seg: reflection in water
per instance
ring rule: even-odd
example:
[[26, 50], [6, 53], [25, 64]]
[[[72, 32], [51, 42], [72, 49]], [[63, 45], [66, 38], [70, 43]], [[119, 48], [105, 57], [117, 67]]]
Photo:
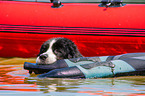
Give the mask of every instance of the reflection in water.
[[26, 95], [45, 96], [78, 96], [82, 95], [86, 96], [91, 95], [107, 95], [115, 96], [119, 94], [120, 95], [129, 95], [134, 96], [139, 95], [137, 96], [145, 95], [145, 76], [138, 76], [126, 77], [110, 78], [90, 79], [58, 79], [52, 78], [40, 79], [36, 78], [36, 75], [32, 75], [30, 76], [27, 71], [23, 69], [23, 64], [25, 61], [30, 62], [35, 62], [35, 58], [28, 58], [30, 59], [22, 58], [0, 58], [0, 96], [22, 96]]
[[[30, 84], [25, 84], [24, 82], [24, 78], [26, 78], [26, 76], [29, 76], [28, 72], [24, 70], [23, 69], [23, 65], [22, 65], [24, 61], [28, 61], [26, 60], [28, 59], [16, 58], [8, 58], [10, 59], [6, 58], [8, 59], [2, 58], [0, 58], [0, 90], [9, 90], [24, 91], [36, 91], [35, 87], [33, 86], [37, 86], [33, 84], [32, 85]], [[31, 60], [27, 60], [30, 61], [34, 61], [30, 59]], [[34, 87], [34, 89], [32, 88]]]
[[[131, 78], [129, 77], [125, 78], [120, 78], [102, 79], [75, 79], [77, 80], [71, 79], [51, 79], [53, 78], [41, 79], [31, 78], [26, 80], [28, 84], [29, 83], [36, 82], [36, 84], [40, 86], [38, 86], [41, 92], [42, 90], [44, 94], [45, 93], [51, 93], [51, 94], [55, 92], [59, 93], [59, 94], [69, 93], [82, 94], [82, 93], [88, 95], [112, 95], [110, 94], [116, 95], [120, 94], [121, 95], [135, 95], [140, 94], [145, 95], [145, 82], [145, 77], [140, 77], [137, 79], [133, 79], [127, 80], [125, 79]], [[138, 86], [134, 83], [141, 79], [144, 79], [144, 81], [142, 82], [140, 82], [142, 86]], [[131, 77], [132, 78], [137, 78], [135, 77]], [[66, 94], [66, 96], [69, 95], [67, 94]]]

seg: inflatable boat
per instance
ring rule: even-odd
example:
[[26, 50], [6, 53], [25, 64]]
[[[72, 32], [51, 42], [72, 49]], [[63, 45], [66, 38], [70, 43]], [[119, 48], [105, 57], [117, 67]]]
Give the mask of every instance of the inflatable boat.
[[0, 57], [36, 57], [39, 52], [40, 47], [43, 42], [51, 38], [56, 37], [64, 37], [70, 39], [75, 42], [79, 49], [81, 53], [85, 56], [96, 56], [115, 55], [124, 53], [141, 52], [145, 52], [145, 4], [130, 4], [120, 0], [106, 0], [98, 1], [92, 0], [81, 2], [66, 2], [68, 1], [62, 2], [58, 0], [51, 0], [51, 2], [45, 2], [11, 1], [0, 1]]

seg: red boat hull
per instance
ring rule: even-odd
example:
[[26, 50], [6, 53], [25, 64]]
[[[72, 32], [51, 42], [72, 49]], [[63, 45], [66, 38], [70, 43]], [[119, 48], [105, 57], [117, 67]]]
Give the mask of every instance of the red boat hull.
[[24, 2], [4, 1], [0, 1], [0, 57], [36, 57], [39, 52], [39, 49], [42, 43], [51, 38], [56, 37], [63, 37], [68, 38], [75, 42], [79, 49], [81, 53], [85, 56], [90, 56], [115, 55], [124, 53], [141, 52], [145, 52], [145, 12], [145, 6], [142, 4], [129, 4], [123, 7], [111, 8], [98, 7], [98, 4], [87, 4], [71, 3], [73, 4], [67, 3], [63, 4], [64, 6], [60, 8], [51, 8], [52, 3], [40, 3]]
[[138, 52], [145, 52], [145, 38], [143, 37], [128, 37], [104, 36], [94, 36], [76, 35], [55, 35], [37, 34], [26, 34], [16, 33], [18, 34], [8, 33], [6, 34], [4, 33], [0, 35], [4, 37], [5, 38], [1, 38], [0, 41], [0, 56], [3, 57], [36, 57], [39, 52], [40, 47], [43, 42], [50, 38], [55, 37], [65, 37], [70, 39], [74, 41], [77, 45], [81, 53], [85, 56], [91, 56], [108, 55], [113, 55], [125, 53]]

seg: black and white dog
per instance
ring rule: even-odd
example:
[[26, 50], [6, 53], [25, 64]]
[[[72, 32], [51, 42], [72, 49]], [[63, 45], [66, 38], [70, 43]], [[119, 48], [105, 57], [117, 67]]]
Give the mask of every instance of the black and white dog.
[[36, 60], [36, 63], [39, 64], [51, 64], [58, 60], [62, 59], [66, 59], [75, 58], [82, 57], [82, 56], [78, 50], [77, 46], [70, 40], [66, 38], [53, 38], [49, 40], [45, 42], [44, 42], [40, 49], [40, 51]]

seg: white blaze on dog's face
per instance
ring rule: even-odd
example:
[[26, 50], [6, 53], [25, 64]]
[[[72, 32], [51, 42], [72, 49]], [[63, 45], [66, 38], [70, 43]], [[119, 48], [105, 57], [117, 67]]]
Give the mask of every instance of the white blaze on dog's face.
[[49, 46], [46, 52], [45, 52], [41, 54], [39, 54], [41, 55], [37, 57], [36, 62], [38, 64], [50, 64], [54, 63], [57, 59], [57, 58], [52, 49], [53, 44], [57, 41], [54, 39], [49, 42]]

